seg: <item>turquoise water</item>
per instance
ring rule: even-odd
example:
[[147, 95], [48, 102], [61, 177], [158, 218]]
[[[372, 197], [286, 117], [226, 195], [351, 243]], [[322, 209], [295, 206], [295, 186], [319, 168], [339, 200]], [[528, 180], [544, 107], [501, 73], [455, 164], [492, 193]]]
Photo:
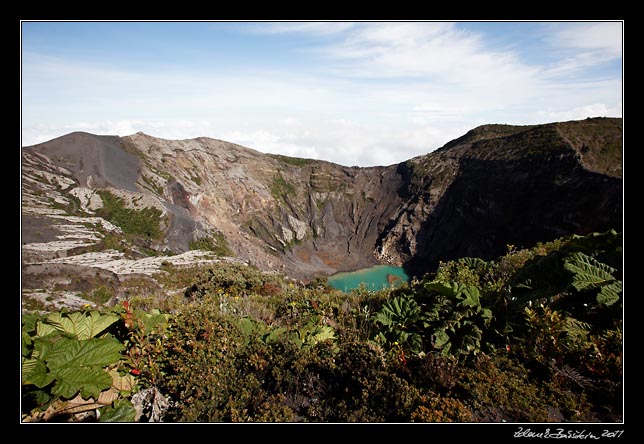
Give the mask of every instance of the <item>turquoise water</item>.
[[[362, 283], [368, 290], [379, 290], [389, 288], [400, 284], [409, 281], [409, 277], [405, 272], [402, 267], [383, 265], [378, 265], [373, 267], [350, 272], [344, 272], [333, 275], [328, 278], [328, 284], [337, 289], [347, 292], [353, 289], [358, 289]], [[388, 275], [399, 277], [399, 279], [392, 283], [388, 282]]]

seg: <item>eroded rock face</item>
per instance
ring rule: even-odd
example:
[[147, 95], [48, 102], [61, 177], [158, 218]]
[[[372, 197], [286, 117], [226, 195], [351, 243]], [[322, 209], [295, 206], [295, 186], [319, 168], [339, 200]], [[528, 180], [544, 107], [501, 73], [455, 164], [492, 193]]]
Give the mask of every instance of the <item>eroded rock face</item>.
[[[327, 162], [268, 155], [233, 144], [207, 138], [178, 141], [161, 140], [144, 134], [137, 134], [122, 139], [129, 150], [138, 152], [145, 158], [140, 185], [153, 184], [149, 188], [162, 190], [162, 198], [186, 210], [204, 231], [213, 229], [223, 234], [231, 247], [239, 257], [267, 270], [287, 270], [294, 277], [303, 278], [373, 265], [378, 261], [373, 252], [377, 238], [402, 200], [398, 192], [403, 185], [396, 167], [364, 168], [349, 168]], [[182, 216], [175, 210], [171, 213], [176, 217]]]
[[383, 263], [407, 266], [415, 275], [430, 271], [441, 261], [468, 255], [491, 259], [505, 250], [507, 244], [526, 246], [570, 233], [582, 234], [622, 227], [622, 182], [621, 177], [622, 119], [589, 119], [584, 121], [532, 126], [484, 125], [432, 152], [397, 165], [365, 168], [346, 167], [322, 161], [265, 154], [216, 139], [164, 140], [140, 133], [125, 137], [98, 136], [77, 132], [37, 146], [23, 148], [22, 217], [23, 258], [26, 262], [59, 261], [83, 252], [117, 230], [94, 219], [102, 204], [95, 191], [105, 188], [124, 198], [131, 208], [154, 207], [162, 211], [164, 238], [144, 246], [162, 253], [185, 253], [193, 241], [212, 232], [222, 234], [238, 260], [301, 279]]
[[623, 205], [621, 172], [622, 152], [622, 132], [621, 119], [598, 119], [522, 127], [503, 125], [491, 125], [480, 127], [433, 153], [413, 159], [406, 164], [412, 178], [409, 182], [408, 196], [389, 229], [384, 232], [379, 242], [381, 251], [404, 262], [411, 274], [421, 274], [435, 269], [439, 262], [466, 256], [492, 259], [505, 252], [508, 244], [525, 247], [572, 233], [582, 234], [614, 228], [621, 231]]

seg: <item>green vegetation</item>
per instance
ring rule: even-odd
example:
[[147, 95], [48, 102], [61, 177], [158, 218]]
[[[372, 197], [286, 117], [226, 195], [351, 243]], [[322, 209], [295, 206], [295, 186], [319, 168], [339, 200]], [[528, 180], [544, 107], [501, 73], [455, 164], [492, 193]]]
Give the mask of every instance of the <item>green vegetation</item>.
[[582, 121], [560, 122], [556, 124], [558, 131], [575, 146], [582, 156], [582, 161], [586, 166], [595, 171], [613, 176], [621, 176], [622, 155], [623, 147], [623, 130], [621, 118], [589, 118]]
[[271, 188], [271, 193], [276, 200], [283, 200], [290, 195], [295, 194], [295, 187], [291, 183], [287, 182], [281, 174], [279, 174], [274, 177]]
[[102, 285], [92, 291], [91, 295], [88, 295], [87, 298], [88, 299], [99, 304], [106, 304], [114, 295], [114, 291], [110, 288]]
[[28, 293], [22, 293], [22, 305], [23, 309], [34, 312], [38, 311], [42, 311], [47, 308], [47, 304], [40, 299], [34, 297]]
[[141, 177], [145, 184], [144, 187], [160, 196], [163, 196], [164, 191], [163, 187], [159, 185], [152, 179], [145, 175], [142, 175]]
[[86, 215], [84, 211], [82, 211], [80, 201], [77, 197], [72, 194], [66, 193], [63, 198], [69, 203], [65, 204], [57, 201], [51, 197], [46, 198], [52, 208], [62, 210], [71, 215], [82, 216]]
[[153, 173], [163, 178], [167, 181], [170, 181], [174, 179], [174, 178], [171, 174], [166, 171], [164, 171], [160, 170], [153, 166], [151, 162], [147, 159], [145, 162], [146, 167]]
[[191, 174], [190, 179], [197, 185], [201, 185], [202, 181], [201, 177], [198, 175], [192, 176]]
[[136, 419], [136, 411], [129, 399], [145, 385], [154, 384], [158, 369], [154, 360], [162, 351], [161, 338], [166, 330], [169, 317], [154, 309], [149, 313], [134, 309], [126, 302], [104, 313], [93, 311], [68, 312], [64, 310], [46, 315], [22, 315], [22, 385], [23, 421], [55, 421], [68, 420], [79, 414], [93, 414], [93, 420], [104, 422], [122, 421], [131, 422]]
[[295, 166], [300, 167], [316, 162], [315, 160], [311, 159], [294, 157], [276, 154], [268, 154], [272, 157], [284, 163]]
[[[163, 420], [170, 422], [300, 422], [464, 422], [622, 422], [622, 287], [621, 234], [611, 231], [583, 236], [571, 236], [520, 250], [508, 245], [508, 253], [491, 262], [469, 257], [443, 263], [436, 272], [397, 289], [372, 292], [360, 289], [347, 294], [331, 289], [319, 279], [306, 287], [249, 266], [216, 263], [197, 272], [165, 267], [171, 281], [175, 272], [187, 286], [182, 296], [164, 301], [131, 297], [130, 302], [102, 312], [55, 313], [23, 316], [23, 420], [58, 420], [79, 398], [89, 404], [108, 391], [112, 397], [99, 406], [101, 420], [132, 420], [131, 397], [141, 389], [156, 388], [171, 401]], [[94, 362], [83, 350], [104, 351]]]
[[[43, 411], [36, 408], [25, 420], [42, 420], [59, 419], [60, 415], [83, 412], [108, 405], [126, 393], [133, 386], [122, 381], [128, 377], [116, 369], [124, 347], [113, 335], [103, 332], [120, 318], [116, 314], [102, 314], [95, 311], [67, 313], [63, 311], [52, 313], [45, 317], [39, 318], [34, 315], [22, 316], [22, 369], [23, 403], [29, 406], [47, 404], [48, 408]], [[134, 408], [129, 404], [130, 411], [134, 414]]]
[[211, 267], [208, 267], [198, 272], [192, 277], [193, 281], [191, 286], [186, 289], [186, 297], [191, 298], [203, 298], [209, 295], [220, 294], [223, 292], [234, 294], [238, 296], [249, 296], [255, 294], [263, 296], [273, 296], [282, 293], [283, 279], [278, 275], [262, 273], [256, 268], [251, 266], [236, 264], [221, 263]]
[[114, 233], [109, 232], [105, 232], [103, 237], [100, 243], [95, 247], [95, 251], [116, 250], [128, 254], [132, 251], [130, 247], [123, 238], [123, 236], [118, 235]]
[[161, 211], [153, 207], [148, 207], [138, 210], [130, 209], [125, 206], [125, 201], [121, 198], [106, 190], [97, 190], [103, 202], [103, 207], [97, 211], [97, 215], [120, 227], [124, 233], [143, 237], [147, 239], [157, 239], [161, 237], [162, 233], [160, 226], [161, 222]]
[[145, 160], [145, 155], [138, 149], [136, 144], [128, 139], [126, 138], [120, 138], [119, 141], [122, 148], [127, 152], [133, 154], [143, 160]]
[[527, 125], [523, 126], [500, 124], [487, 124], [475, 128], [469, 131], [464, 135], [447, 143], [443, 149], [446, 149], [464, 143], [475, 143], [481, 140], [487, 140], [511, 136], [518, 133], [529, 130], [535, 127], [534, 125]]
[[214, 233], [191, 242], [189, 244], [190, 250], [201, 250], [210, 251], [219, 256], [232, 256], [234, 253], [230, 248], [223, 234], [219, 233]]

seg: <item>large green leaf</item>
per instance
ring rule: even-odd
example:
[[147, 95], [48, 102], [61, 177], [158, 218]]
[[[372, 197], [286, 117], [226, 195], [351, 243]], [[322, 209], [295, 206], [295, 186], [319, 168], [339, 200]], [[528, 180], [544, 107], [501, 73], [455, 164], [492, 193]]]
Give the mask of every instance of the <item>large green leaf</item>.
[[115, 322], [121, 319], [116, 314], [106, 313], [100, 313], [97, 311], [92, 311], [88, 313], [82, 312], [65, 313], [63, 312], [54, 312], [50, 314], [43, 320], [38, 323], [37, 328], [37, 334], [42, 337], [57, 331], [74, 335], [79, 340], [83, 340], [93, 338], [102, 332]]
[[474, 270], [475, 269], [482, 269], [489, 264], [480, 258], [472, 257], [465, 257], [460, 259], [461, 264], [462, 263], [469, 268]]
[[112, 383], [112, 378], [109, 373], [101, 368], [87, 367], [66, 367], [51, 371], [57, 381], [52, 390], [52, 394], [66, 398], [70, 398], [80, 391], [82, 398], [96, 398], [100, 395], [101, 391], [108, 389]]
[[35, 330], [36, 324], [40, 316], [33, 313], [26, 313], [21, 316], [22, 330], [26, 332], [30, 332], [34, 330]]
[[409, 337], [405, 340], [410, 349], [413, 353], [417, 353], [421, 352], [423, 348], [422, 337], [417, 333], [410, 333]]
[[419, 320], [421, 313], [421, 309], [417, 302], [407, 296], [397, 296], [386, 301], [379, 312], [375, 314], [374, 319], [378, 322], [387, 327], [402, 328], [406, 328], [418, 320]]
[[23, 356], [21, 364], [21, 376], [23, 381], [29, 378], [31, 374], [33, 374], [35, 370], [36, 366], [39, 361], [42, 362], [41, 360], [32, 358], [27, 358]]
[[424, 316], [420, 305], [408, 295], [400, 295], [389, 299], [385, 302], [379, 311], [374, 315], [373, 319], [384, 327], [384, 331], [379, 333], [379, 337], [386, 340], [391, 343], [397, 342], [404, 347], [413, 353], [419, 353], [422, 349], [422, 337], [416, 332], [410, 331], [419, 327], [418, 322], [423, 320]]
[[100, 409], [101, 415], [98, 422], [134, 422], [136, 417], [136, 410], [130, 401], [126, 399], [120, 399], [115, 401], [113, 406], [107, 406]]
[[306, 343], [312, 345], [329, 340], [334, 340], [336, 339], [335, 335], [335, 331], [332, 327], [327, 325], [322, 325], [324, 326], [319, 326], [314, 329], [306, 339]]
[[47, 357], [47, 365], [51, 370], [69, 367], [102, 367], [116, 363], [120, 358], [120, 353], [124, 347], [119, 341], [112, 337], [95, 338], [79, 341], [66, 338], [62, 338], [52, 345]]
[[54, 325], [47, 323], [43, 321], [39, 321], [37, 325], [36, 334], [39, 337], [44, 337], [54, 333], [58, 333], [61, 331], [54, 326]]
[[46, 360], [48, 356], [50, 351], [56, 342], [62, 338], [58, 336], [54, 336], [36, 337], [33, 342], [33, 351], [30, 357], [37, 358], [42, 360]]
[[610, 284], [602, 287], [601, 290], [597, 296], [597, 302], [609, 306], [615, 303], [619, 300], [619, 294], [622, 290], [622, 281], [617, 281]]
[[49, 372], [43, 374], [42, 367], [37, 367], [38, 372], [32, 371], [30, 375], [31, 381], [39, 387], [41, 387], [54, 380], [56, 381], [51, 393], [66, 398], [70, 398], [79, 391], [84, 398], [97, 397], [101, 391], [110, 387], [112, 383], [112, 377], [102, 368], [118, 362], [123, 345], [110, 336], [106, 338], [94, 338], [82, 341], [66, 338], [59, 338], [54, 342], [43, 340], [37, 341], [38, 349], [42, 350], [41, 357], [47, 365]]
[[484, 320], [484, 325], [488, 327], [493, 317], [493, 314], [490, 308], [481, 308], [480, 313], [481, 316]]
[[246, 337], [248, 337], [254, 334], [258, 331], [257, 324], [253, 319], [246, 317], [239, 319], [239, 324], [242, 331], [242, 334]]
[[569, 274], [565, 272], [562, 268], [561, 260], [559, 252], [552, 252], [545, 256], [537, 257], [527, 262], [522, 268], [518, 270], [512, 280], [513, 284], [512, 293], [513, 297], [517, 298], [515, 303], [519, 304], [523, 304], [540, 299], [547, 298], [564, 290], [569, 281]]
[[289, 334], [289, 330], [284, 327], [275, 327], [268, 332], [262, 335], [263, 342], [267, 344], [272, 343], [278, 343], [283, 341], [287, 338]]
[[445, 348], [443, 347], [450, 342], [450, 338], [446, 331], [441, 329], [439, 329], [434, 332], [433, 338], [434, 340], [434, 346], [439, 349]]
[[468, 358], [469, 356], [477, 354], [480, 350], [483, 333], [483, 329], [489, 327], [493, 316], [492, 309], [481, 306], [481, 297], [479, 287], [453, 282], [432, 281], [424, 287], [439, 294], [427, 302], [427, 312], [430, 316], [426, 316], [424, 326], [432, 331], [432, 341], [435, 348], [440, 349], [442, 354]]
[[459, 304], [468, 307], [475, 307], [480, 306], [480, 302], [479, 298], [480, 294], [478, 288], [471, 286], [466, 286], [461, 288], [458, 296], [461, 301]]
[[579, 291], [597, 288], [606, 285], [612, 284], [617, 281], [612, 274], [617, 270], [605, 264], [604, 264], [589, 256], [580, 252], [573, 252], [564, 261], [564, 268], [573, 273], [572, 284], [575, 289]]
[[41, 359], [33, 358], [28, 359], [23, 357], [22, 362], [22, 366], [21, 373], [23, 385], [33, 384], [37, 387], [41, 388], [47, 386], [54, 380], [54, 376], [50, 373], [49, 373], [45, 364]]
[[393, 319], [391, 310], [387, 309], [383, 307], [379, 312], [375, 313], [373, 319], [384, 326], [389, 326], [394, 324], [394, 320]]
[[31, 347], [33, 342], [31, 336], [24, 330], [23, 329], [21, 336], [22, 336], [21, 343], [21, 352], [22, 356], [27, 356], [30, 354], [32, 347]]
[[155, 331], [163, 331], [167, 328], [169, 320], [171, 316], [170, 314], [165, 314], [161, 313], [159, 309], [152, 309], [149, 313], [142, 311], [137, 311], [137, 317], [143, 321], [143, 327], [144, 333], [149, 334]]
[[444, 296], [453, 297], [459, 293], [461, 289], [461, 285], [455, 282], [451, 283], [447, 283], [439, 281], [432, 281], [425, 284], [425, 288], [429, 290], [433, 290], [440, 294]]

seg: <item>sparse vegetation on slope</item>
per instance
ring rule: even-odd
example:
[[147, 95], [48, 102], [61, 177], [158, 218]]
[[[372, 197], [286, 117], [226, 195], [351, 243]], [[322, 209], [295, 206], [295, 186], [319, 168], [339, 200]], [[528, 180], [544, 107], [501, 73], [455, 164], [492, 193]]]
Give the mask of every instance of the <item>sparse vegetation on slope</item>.
[[279, 201], [284, 201], [288, 197], [294, 194], [296, 190], [294, 186], [284, 178], [282, 174], [278, 173], [273, 179], [271, 187], [271, 192], [274, 198]]
[[97, 190], [103, 202], [103, 207], [98, 210], [97, 215], [120, 227], [124, 233], [143, 237], [149, 239], [158, 239], [163, 235], [160, 227], [161, 221], [161, 211], [153, 207], [148, 207], [138, 210], [127, 208], [124, 199], [117, 196], [107, 190]]
[[231, 256], [233, 253], [228, 244], [223, 234], [219, 233], [215, 233], [203, 237], [195, 241], [189, 242], [189, 248], [192, 250], [200, 250], [211, 251], [217, 256]]
[[287, 164], [299, 167], [305, 166], [310, 164], [316, 162], [316, 160], [304, 158], [295, 157], [276, 154], [270, 154], [270, 156]]

